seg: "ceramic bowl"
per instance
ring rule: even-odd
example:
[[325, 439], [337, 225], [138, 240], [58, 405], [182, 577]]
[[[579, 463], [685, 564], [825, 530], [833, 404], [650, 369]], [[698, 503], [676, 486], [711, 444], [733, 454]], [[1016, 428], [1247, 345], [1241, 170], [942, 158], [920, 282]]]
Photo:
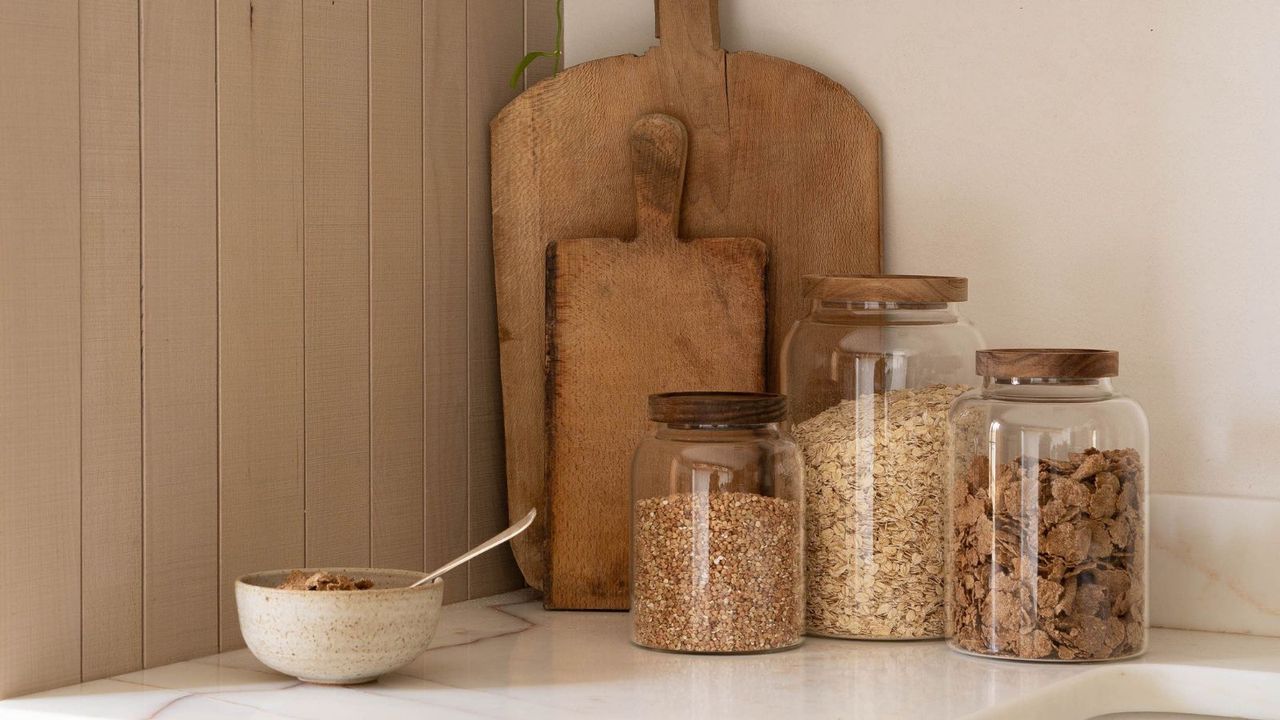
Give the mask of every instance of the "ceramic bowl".
[[322, 571], [373, 580], [372, 589], [353, 591], [306, 591], [277, 589], [290, 570], [267, 571], [246, 575], [236, 580], [235, 593], [241, 632], [250, 651], [267, 666], [307, 682], [326, 684], [355, 684], [367, 682], [405, 665], [427, 650], [436, 629], [443, 597], [443, 578], [413, 590], [407, 587], [423, 577], [425, 573], [387, 569], [337, 568], [305, 569], [308, 574]]

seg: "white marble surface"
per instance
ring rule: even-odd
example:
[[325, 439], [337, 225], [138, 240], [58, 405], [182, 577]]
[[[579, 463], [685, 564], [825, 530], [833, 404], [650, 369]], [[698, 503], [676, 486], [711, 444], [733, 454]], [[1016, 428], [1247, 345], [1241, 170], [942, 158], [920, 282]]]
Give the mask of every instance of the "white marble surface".
[[271, 672], [242, 650], [1, 702], [0, 718], [117, 718], [359, 718], [678, 718], [752, 717], [877, 718], [1086, 718], [1123, 711], [1193, 712], [1280, 720], [1280, 639], [1169, 630], [1153, 630], [1152, 651], [1142, 660], [1104, 665], [1048, 665], [985, 660], [951, 653], [939, 642], [886, 643], [810, 639], [797, 651], [758, 656], [702, 657], [649, 652], [630, 646], [625, 613], [547, 613], [527, 591], [447, 607], [433, 648], [408, 667], [373, 684], [345, 688], [308, 685]]

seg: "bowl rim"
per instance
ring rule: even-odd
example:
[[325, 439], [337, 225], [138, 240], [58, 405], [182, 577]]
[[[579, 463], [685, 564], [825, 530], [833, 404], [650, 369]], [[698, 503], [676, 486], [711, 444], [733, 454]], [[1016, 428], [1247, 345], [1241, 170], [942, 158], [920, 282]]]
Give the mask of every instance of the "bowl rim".
[[295, 570], [312, 573], [321, 572], [350, 575], [369, 574], [387, 574], [401, 576], [416, 581], [426, 576], [427, 572], [389, 568], [355, 567], [297, 567], [291, 568], [256, 571], [242, 575], [235, 580], [235, 587], [243, 587], [272, 594], [286, 595], [292, 597], [344, 597], [350, 594], [357, 594], [362, 597], [425, 592], [440, 588], [444, 581], [444, 577], [438, 577], [431, 582], [415, 588], [405, 587], [380, 588], [376, 586], [365, 590], [316, 592], [287, 589], [255, 584], [249, 580], [262, 576], [277, 574], [287, 575]]

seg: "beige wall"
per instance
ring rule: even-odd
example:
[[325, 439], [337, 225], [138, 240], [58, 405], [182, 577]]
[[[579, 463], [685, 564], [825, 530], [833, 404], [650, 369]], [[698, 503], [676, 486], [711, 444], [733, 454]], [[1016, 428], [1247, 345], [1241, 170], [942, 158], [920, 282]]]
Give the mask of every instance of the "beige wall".
[[[1277, 379], [1280, 243], [1280, 2], [1237, 0], [882, 2], [851, 0], [720, 0], [723, 45], [778, 55], [814, 67], [852, 90], [883, 130], [886, 265], [891, 272], [963, 274], [971, 278], [971, 302], [964, 308], [993, 345], [1110, 347], [1121, 351], [1121, 386], [1143, 402], [1151, 416], [1155, 491], [1280, 499], [1280, 441], [1280, 383]], [[568, 64], [624, 52], [641, 52], [652, 43], [652, 0], [567, 0], [566, 11]]]
[[[524, 51], [552, 45], [555, 0], [6, 0], [0, 3], [0, 587], [0, 698], [239, 646], [230, 582], [250, 570], [305, 565], [432, 567], [506, 524], [488, 208], [487, 122], [514, 93], [505, 82]], [[489, 594], [521, 584], [508, 552], [452, 573], [445, 586], [451, 600]]]

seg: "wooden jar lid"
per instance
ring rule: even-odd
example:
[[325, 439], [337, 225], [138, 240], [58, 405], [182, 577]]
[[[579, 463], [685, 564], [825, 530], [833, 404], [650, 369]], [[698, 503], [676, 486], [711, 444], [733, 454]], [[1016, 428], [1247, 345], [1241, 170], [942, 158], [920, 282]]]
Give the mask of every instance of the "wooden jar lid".
[[1024, 378], [1074, 378], [1081, 379], [1114, 377], [1118, 375], [1118, 351], [1087, 349], [994, 349], [977, 351], [976, 356], [976, 369], [979, 376], [1003, 378], [1015, 377]]
[[778, 394], [743, 392], [676, 392], [649, 395], [649, 415], [651, 420], [668, 424], [693, 424], [748, 425], [780, 422], [785, 419], [787, 406], [786, 397]]
[[840, 276], [806, 275], [801, 279], [804, 297], [811, 299], [826, 299], [859, 302], [895, 302], [918, 303], [962, 302], [967, 300], [967, 278], [946, 276], [902, 275], [862, 275]]

